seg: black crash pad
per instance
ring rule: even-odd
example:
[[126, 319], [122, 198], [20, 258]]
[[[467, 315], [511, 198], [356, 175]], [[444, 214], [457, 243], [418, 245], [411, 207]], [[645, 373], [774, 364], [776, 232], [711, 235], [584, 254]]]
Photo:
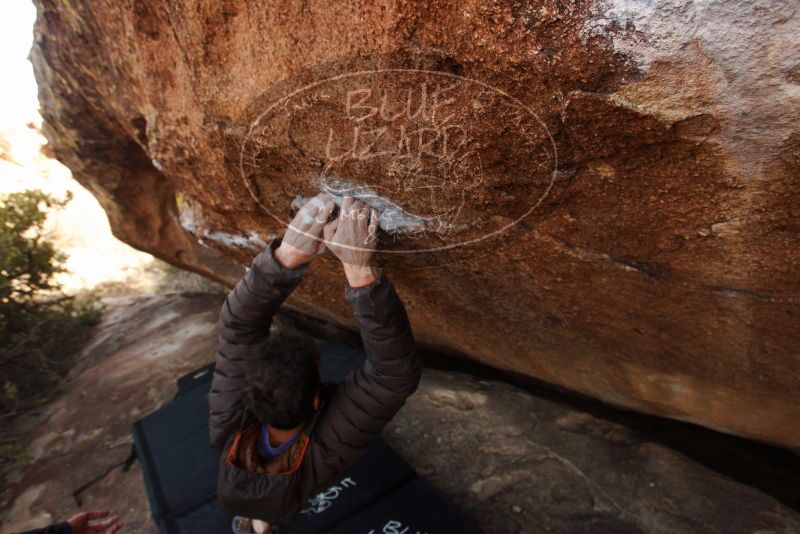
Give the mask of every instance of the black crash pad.
[[178, 532], [167, 524], [171, 518], [177, 517], [215, 499], [218, 467], [218, 452], [209, 445], [207, 395], [210, 387], [208, 382], [206, 386], [191, 388], [171, 402], [133, 425], [134, 446], [141, 464], [152, 514], [162, 532]]
[[417, 478], [328, 532], [330, 534], [479, 534], [483, 532], [473, 524], [425, 479]]
[[319, 345], [320, 355], [320, 371], [323, 381], [329, 383], [339, 383], [343, 381], [347, 374], [362, 363], [367, 356], [361, 348], [351, 346], [335, 342], [322, 340]]
[[377, 438], [343, 480], [311, 498], [292, 521], [279, 530], [280, 534], [301, 534], [322, 532], [348, 518], [411, 480], [415, 477], [415, 472], [390, 448]]
[[[370, 448], [343, 480], [311, 498], [296, 517], [290, 523], [273, 529], [274, 534], [314, 534], [323, 533], [362, 510], [411, 480], [415, 475], [412, 469], [389, 448], [377, 439]], [[179, 517], [163, 521], [166, 532], [194, 533], [199, 534], [227, 532], [230, 528], [232, 516], [222, 509], [215, 499]]]
[[[133, 425], [134, 444], [141, 463], [152, 514], [161, 533], [197, 533], [229, 531], [232, 517], [220, 507], [216, 499], [216, 484], [218, 468], [218, 454], [208, 443], [208, 397], [214, 365], [207, 365], [183, 376], [177, 380], [178, 393], [173, 401]], [[287, 534], [322, 532], [383, 497], [415, 476], [413, 470], [393, 451], [377, 439], [344, 480], [315, 496], [290, 524], [283, 526], [281, 532]], [[327, 381], [340, 381], [348, 371], [363, 360], [363, 352], [343, 345], [323, 343], [322, 347], [323, 375]]]
[[195, 387], [204, 387], [206, 392], [210, 391], [210, 387], [215, 364], [213, 362], [194, 370], [179, 378], [176, 382], [176, 389], [177, 387], [176, 397], [180, 396]]
[[[141, 464], [152, 514], [162, 534], [205, 534], [230, 532], [232, 516], [221, 508], [216, 498], [218, 454], [208, 443], [208, 396], [214, 367], [211, 363], [178, 379], [176, 399], [133, 425], [134, 445]], [[377, 438], [373, 444], [342, 481], [313, 497], [290, 523], [275, 529], [276, 534], [313, 534], [325, 532], [345, 533], [400, 534], [471, 533], [480, 531], [426, 481], [415, 477], [414, 471], [393, 451]], [[326, 382], [339, 382], [366, 357], [361, 350], [337, 343], [322, 342], [320, 346], [322, 359], [321, 372]]]

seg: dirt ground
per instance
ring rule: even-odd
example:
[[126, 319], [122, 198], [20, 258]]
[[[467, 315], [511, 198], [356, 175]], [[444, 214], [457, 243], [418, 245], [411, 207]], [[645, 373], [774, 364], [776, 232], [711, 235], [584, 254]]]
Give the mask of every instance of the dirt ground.
[[[105, 299], [108, 309], [91, 343], [83, 350], [67, 380], [65, 392], [38, 414], [19, 422], [27, 452], [25, 464], [7, 473], [3, 502], [3, 532], [11, 532], [65, 518], [79, 510], [71, 492], [127, 457], [132, 447], [131, 424], [170, 400], [175, 395], [175, 378], [214, 359], [217, 314], [223, 294], [174, 293], [158, 296], [125, 296]], [[128, 473], [115, 468], [103, 479], [81, 495], [84, 509], [108, 508], [123, 516], [128, 533], [157, 532], [151, 520], [139, 464], [135, 463]]]

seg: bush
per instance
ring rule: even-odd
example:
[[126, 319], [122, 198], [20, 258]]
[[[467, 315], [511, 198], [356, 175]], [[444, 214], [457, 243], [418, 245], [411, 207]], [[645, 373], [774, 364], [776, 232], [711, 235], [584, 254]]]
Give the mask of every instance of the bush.
[[70, 201], [71, 196], [58, 200], [38, 190], [0, 195], [0, 364], [3, 370], [0, 388], [0, 423], [5, 423], [16, 415], [39, 405], [50, 398], [62, 382], [76, 352], [88, 338], [92, 326], [99, 321], [101, 309], [92, 298], [81, 299], [64, 294], [56, 279], [57, 274], [65, 271], [64, 264], [66, 256], [56, 250], [42, 233], [48, 209], [60, 209]]

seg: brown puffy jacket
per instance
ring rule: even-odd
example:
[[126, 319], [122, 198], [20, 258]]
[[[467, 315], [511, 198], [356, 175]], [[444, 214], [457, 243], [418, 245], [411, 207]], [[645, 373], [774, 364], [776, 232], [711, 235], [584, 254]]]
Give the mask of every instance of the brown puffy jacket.
[[308, 266], [290, 270], [277, 263], [272, 253], [281, 241], [276, 240], [253, 261], [252, 266], [227, 297], [221, 311], [219, 348], [209, 401], [211, 444], [222, 450], [218, 483], [218, 496], [221, 503], [229, 512], [274, 523], [286, 522], [310, 496], [341, 479], [416, 389], [420, 378], [421, 366], [407, 316], [391, 282], [383, 275], [373, 284], [360, 288], [346, 287], [346, 297], [352, 307], [360, 329], [367, 360], [340, 384], [326, 388], [323, 402], [312, 428], [308, 426], [294, 446], [264, 467], [255, 456], [254, 429], [259, 423], [244, 405], [245, 368], [247, 360], [260, 357], [253, 347], [267, 338], [273, 316], [301, 279]]

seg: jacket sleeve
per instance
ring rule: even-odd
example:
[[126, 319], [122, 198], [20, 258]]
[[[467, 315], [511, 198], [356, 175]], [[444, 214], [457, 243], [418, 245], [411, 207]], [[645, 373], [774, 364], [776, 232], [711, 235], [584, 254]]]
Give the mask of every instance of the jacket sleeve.
[[227, 296], [220, 312], [218, 349], [211, 390], [209, 394], [209, 421], [210, 439], [212, 446], [222, 449], [230, 434], [238, 430], [244, 410], [243, 397], [246, 378], [246, 362], [255, 352], [256, 347], [267, 339], [273, 317], [284, 301], [299, 284], [308, 267], [304, 266], [293, 269], [284, 268], [275, 260], [273, 253], [280, 243], [280, 239], [276, 239], [254, 259], [250, 268], [236, 286]]
[[55, 524], [44, 528], [27, 531], [18, 534], [71, 534], [71, 527], [67, 521], [61, 523]]
[[328, 402], [314, 435], [317, 450], [320, 456], [315, 463], [319, 470], [315, 477], [315, 486], [326, 485], [349, 469], [404, 404], [406, 399], [416, 390], [421, 376], [421, 364], [405, 309], [389, 279], [382, 274], [376, 282], [361, 288], [346, 287], [346, 297], [352, 306], [361, 334], [367, 357], [364, 364], [349, 374]]

